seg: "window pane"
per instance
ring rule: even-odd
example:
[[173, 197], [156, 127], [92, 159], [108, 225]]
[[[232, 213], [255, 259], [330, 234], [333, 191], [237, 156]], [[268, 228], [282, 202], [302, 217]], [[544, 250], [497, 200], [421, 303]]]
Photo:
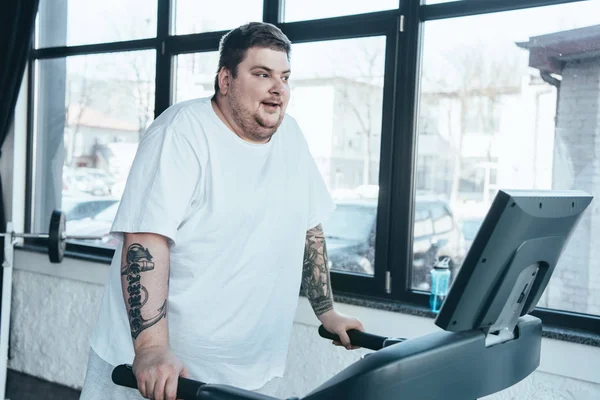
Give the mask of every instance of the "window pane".
[[262, 21], [263, 15], [263, 0], [210, 1], [188, 0], [176, 0], [173, 2], [174, 8], [175, 22], [173, 34], [179, 35], [232, 29], [238, 26], [249, 22], [258, 21]]
[[399, 8], [399, 0], [384, 0], [362, 1], [331, 0], [327, 1], [310, 0], [285, 0], [284, 11], [284, 22], [289, 22], [305, 20], [325, 18], [359, 14], [394, 9]]
[[214, 82], [218, 66], [219, 56], [219, 52], [206, 52], [202, 53], [183, 54], [175, 57], [175, 66], [174, 70], [176, 71], [174, 101], [175, 103], [195, 98], [211, 96], [214, 94]]
[[[417, 210], [430, 197], [447, 204], [451, 214], [453, 229], [447, 234], [428, 237], [429, 247], [423, 257], [423, 249], [415, 250], [415, 266], [413, 270], [413, 288], [429, 290], [428, 272], [437, 256], [450, 255], [458, 269], [498, 189], [580, 189], [595, 195], [600, 194], [600, 167], [595, 160], [599, 148], [600, 92], [600, 32], [597, 25], [600, 2], [578, 2], [562, 5], [425, 23], [423, 66], [421, 81], [417, 178]], [[562, 256], [539, 306], [600, 315], [600, 269], [596, 268], [595, 248], [600, 248], [600, 234], [593, 229], [600, 224], [598, 212], [591, 208], [585, 214]]]
[[328, 250], [332, 270], [372, 275], [374, 271], [375, 256], [374, 252], [377, 205], [382, 113], [385, 37], [365, 38], [318, 42], [293, 45], [291, 88], [292, 92], [288, 111], [298, 122], [306, 138], [313, 156], [337, 204], [337, 208], [330, 220], [323, 226], [328, 242]]
[[[449, 2], [460, 1], [464, 1], [462, 0], [426, 0], [422, 3], [425, 4], [429, 5], [432, 4], [436, 4]], [[478, 0], [474, 0], [476, 1]]]
[[34, 188], [34, 208], [33, 231], [46, 232], [52, 209], [61, 209], [67, 213], [67, 233], [74, 235], [96, 235], [104, 238], [96, 241], [85, 241], [86, 244], [112, 247], [116, 244], [107, 236], [120, 199], [139, 138], [153, 119], [154, 114], [155, 51], [133, 52], [80, 56], [38, 61], [36, 96], [36, 146]]
[[40, 0], [37, 25], [36, 48], [60, 46], [69, 46], [140, 39], [156, 36], [157, 28], [157, 0], [113, 0], [93, 1], [71, 0]]

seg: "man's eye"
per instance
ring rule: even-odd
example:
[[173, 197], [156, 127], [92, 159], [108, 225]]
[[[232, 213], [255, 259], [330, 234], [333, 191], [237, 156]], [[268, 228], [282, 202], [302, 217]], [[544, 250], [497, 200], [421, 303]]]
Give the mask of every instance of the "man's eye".
[[289, 76], [285, 76], [282, 78], [286, 81], [287, 81], [291, 78]]
[[264, 73], [258, 73], [257, 76], [262, 77], [268, 77], [268, 75]]

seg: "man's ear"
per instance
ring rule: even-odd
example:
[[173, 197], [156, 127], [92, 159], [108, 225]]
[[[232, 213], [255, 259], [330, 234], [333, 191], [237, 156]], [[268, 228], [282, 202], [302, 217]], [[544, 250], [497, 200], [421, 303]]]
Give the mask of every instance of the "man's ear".
[[221, 67], [221, 68], [218, 74], [218, 81], [220, 93], [223, 95], [226, 95], [229, 89], [229, 86], [231, 78], [232, 78], [231, 73], [226, 67]]

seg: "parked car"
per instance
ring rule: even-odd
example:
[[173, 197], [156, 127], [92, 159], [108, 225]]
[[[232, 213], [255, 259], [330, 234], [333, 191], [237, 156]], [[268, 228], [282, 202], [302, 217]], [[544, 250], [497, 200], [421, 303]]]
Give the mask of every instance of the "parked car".
[[374, 275], [374, 270], [376, 209], [377, 205], [376, 201], [364, 200], [338, 202], [335, 210], [327, 222], [322, 226], [326, 239], [329, 267], [333, 270], [370, 275]]
[[465, 241], [465, 247], [468, 252], [477, 234], [482, 223], [483, 223], [484, 217], [472, 217], [466, 218], [461, 220], [460, 223], [461, 231], [464, 237]]
[[[377, 199], [338, 200], [336, 209], [330, 218], [323, 226], [324, 232], [327, 242], [330, 269], [345, 272], [370, 275], [374, 275], [376, 222], [377, 210]], [[413, 249], [413, 286], [419, 289], [428, 290], [429, 286], [428, 278], [429, 272], [435, 261], [444, 257], [450, 257], [450, 265], [454, 276], [464, 258], [464, 240], [449, 208], [444, 201], [433, 199], [416, 197]]]
[[82, 219], [67, 222], [66, 230], [69, 235], [88, 235], [101, 237], [101, 239], [95, 240], [75, 241], [90, 245], [114, 247], [117, 245], [117, 240], [110, 236], [109, 232], [119, 207], [119, 202], [116, 202], [94, 216]]
[[79, 172], [88, 175], [92, 179], [98, 180], [108, 187], [109, 192], [114, 184], [116, 183], [116, 179], [110, 174], [104, 170], [97, 168], [81, 167], [76, 169]]
[[459, 226], [446, 202], [423, 196], [416, 199], [415, 207], [412, 276], [412, 288], [428, 291], [430, 287], [430, 270], [438, 260], [448, 257], [452, 282], [456, 275], [466, 255], [465, 241]]
[[119, 200], [113, 197], [105, 197], [82, 195], [63, 195], [61, 209], [66, 215], [66, 220], [70, 221], [93, 217], [110, 206], [118, 202]]
[[77, 168], [63, 167], [63, 191], [68, 192], [76, 192], [85, 193], [97, 196], [105, 196], [110, 194], [110, 188], [106, 180], [107, 177], [98, 173], [96, 169], [82, 168]]

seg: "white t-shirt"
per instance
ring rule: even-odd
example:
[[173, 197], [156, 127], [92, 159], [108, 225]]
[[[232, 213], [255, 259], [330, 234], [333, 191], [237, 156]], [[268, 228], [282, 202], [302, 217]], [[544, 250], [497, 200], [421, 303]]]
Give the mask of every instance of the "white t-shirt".
[[[179, 103], [170, 107], [155, 120], [141, 139], [111, 232], [120, 239], [123, 232], [153, 232], [167, 237], [170, 247], [170, 282], [168, 300], [169, 337], [171, 349], [188, 367], [192, 378], [210, 383], [228, 384], [252, 390], [262, 387], [271, 378], [283, 375], [300, 287], [306, 231], [324, 221], [335, 207], [296, 121], [288, 115], [267, 144], [252, 144], [243, 140], [225, 126], [214, 111], [208, 97]], [[121, 285], [121, 242], [116, 249], [100, 308], [99, 319], [91, 340], [92, 349], [111, 365], [133, 362], [134, 350]]]

